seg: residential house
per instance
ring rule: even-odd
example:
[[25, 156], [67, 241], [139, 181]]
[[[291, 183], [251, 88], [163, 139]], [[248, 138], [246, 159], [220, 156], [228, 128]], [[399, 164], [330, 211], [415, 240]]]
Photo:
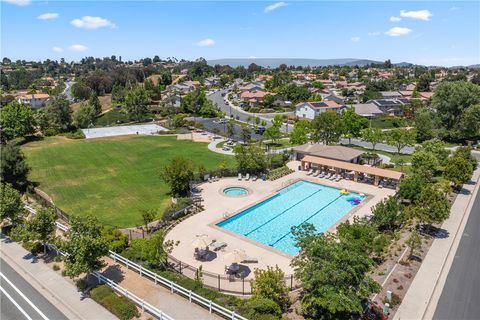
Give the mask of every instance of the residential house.
[[377, 105], [371, 102], [369, 103], [360, 103], [352, 105], [352, 106], [357, 114], [361, 116], [369, 119], [376, 118], [384, 114]]
[[172, 87], [173, 91], [178, 91], [182, 93], [188, 93], [193, 91], [200, 86], [200, 82], [198, 81], [192, 81], [188, 80], [175, 85]]
[[246, 103], [248, 103], [251, 107], [255, 107], [262, 103], [263, 102], [263, 98], [267, 95], [271, 95], [275, 97], [274, 93], [267, 92], [259, 90], [255, 90], [251, 91], [243, 91], [240, 95], [241, 100], [242, 100]]
[[41, 93], [37, 93], [33, 94], [26, 94], [18, 97], [17, 100], [20, 103], [24, 103], [22, 104], [28, 105], [35, 108], [44, 107], [47, 103], [50, 97], [49, 94]]
[[328, 110], [340, 113], [347, 107], [343, 104], [339, 104], [334, 101], [320, 101], [318, 102], [302, 102], [296, 105], [295, 116], [299, 118], [308, 119], [313, 119], [319, 115], [319, 114]]
[[373, 103], [378, 106], [378, 107], [384, 114], [393, 115], [398, 115], [402, 114], [402, 113], [401, 107], [404, 105], [409, 103], [409, 99], [377, 99], [375, 100], [367, 101], [367, 103]]
[[214, 86], [218, 86], [220, 82], [220, 78], [218, 77], [206, 77], [204, 83], [207, 88], [210, 88]]
[[383, 91], [379, 93], [382, 95], [382, 99], [395, 99], [402, 98], [402, 95], [397, 91]]

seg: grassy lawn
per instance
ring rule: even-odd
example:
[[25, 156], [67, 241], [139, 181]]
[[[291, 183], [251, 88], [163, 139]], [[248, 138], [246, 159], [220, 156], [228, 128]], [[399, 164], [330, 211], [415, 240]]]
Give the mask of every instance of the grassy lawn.
[[72, 140], [62, 137], [51, 137], [41, 141], [25, 144], [23, 150], [32, 169], [30, 179], [39, 183], [39, 187], [50, 195], [58, 206], [68, 213], [81, 215], [92, 214], [96, 216], [104, 223], [120, 227], [141, 225], [140, 209], [157, 209], [161, 213], [170, 202], [168, 188], [159, 178], [160, 168], [169, 162], [173, 157], [181, 155], [193, 160], [196, 165], [202, 163], [209, 169], [215, 169], [224, 159], [233, 165], [234, 158], [208, 151], [205, 143], [198, 143], [190, 141], [176, 140], [176, 137], [126, 136], [122, 137], [87, 140]]

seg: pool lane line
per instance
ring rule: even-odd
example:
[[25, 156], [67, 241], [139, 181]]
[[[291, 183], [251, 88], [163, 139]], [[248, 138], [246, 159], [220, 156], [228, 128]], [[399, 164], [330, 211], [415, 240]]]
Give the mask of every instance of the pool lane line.
[[253, 232], [259, 229], [272, 221], [285, 213], [306, 200], [323, 190], [323, 188], [314, 192], [310, 195], [304, 198], [298, 202], [289, 207], [277, 215], [267, 221], [254, 229], [244, 234], [246, 236], [250, 235]]
[[[300, 226], [303, 224], [307, 221], [315, 216], [327, 207], [331, 205], [331, 204], [335, 202], [343, 196], [341, 195], [339, 196], [333, 200], [317, 211], [312, 215], [296, 226]], [[291, 231], [290, 231], [284, 235], [273, 243], [274, 244], [269, 244], [269, 246], [273, 246], [272, 247], [280, 241], [291, 233]]]

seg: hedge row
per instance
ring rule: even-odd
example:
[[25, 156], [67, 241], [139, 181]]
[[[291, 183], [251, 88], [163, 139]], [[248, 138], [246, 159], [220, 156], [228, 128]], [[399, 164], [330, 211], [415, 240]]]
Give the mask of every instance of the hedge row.
[[135, 317], [139, 317], [140, 315], [135, 304], [125, 297], [123, 296], [118, 296], [111, 288], [106, 285], [100, 285], [93, 289], [90, 293], [91, 298], [95, 301], [103, 306], [121, 320], [129, 320]]

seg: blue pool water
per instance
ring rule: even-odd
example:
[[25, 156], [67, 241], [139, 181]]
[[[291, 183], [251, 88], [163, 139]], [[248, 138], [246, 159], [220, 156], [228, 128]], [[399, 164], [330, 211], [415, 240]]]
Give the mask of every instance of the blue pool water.
[[225, 194], [231, 196], [239, 196], [248, 194], [248, 190], [246, 188], [240, 187], [229, 187], [223, 190], [224, 195]]
[[295, 245], [291, 231], [291, 227], [307, 223], [313, 224], [318, 232], [324, 232], [338, 221], [356, 206], [352, 200], [357, 199], [363, 201], [365, 197], [353, 192], [347, 195], [341, 195], [339, 189], [305, 181], [299, 181], [283, 189], [270, 198], [251, 207], [217, 224], [218, 226], [284, 252], [291, 255], [296, 255], [300, 251]]

